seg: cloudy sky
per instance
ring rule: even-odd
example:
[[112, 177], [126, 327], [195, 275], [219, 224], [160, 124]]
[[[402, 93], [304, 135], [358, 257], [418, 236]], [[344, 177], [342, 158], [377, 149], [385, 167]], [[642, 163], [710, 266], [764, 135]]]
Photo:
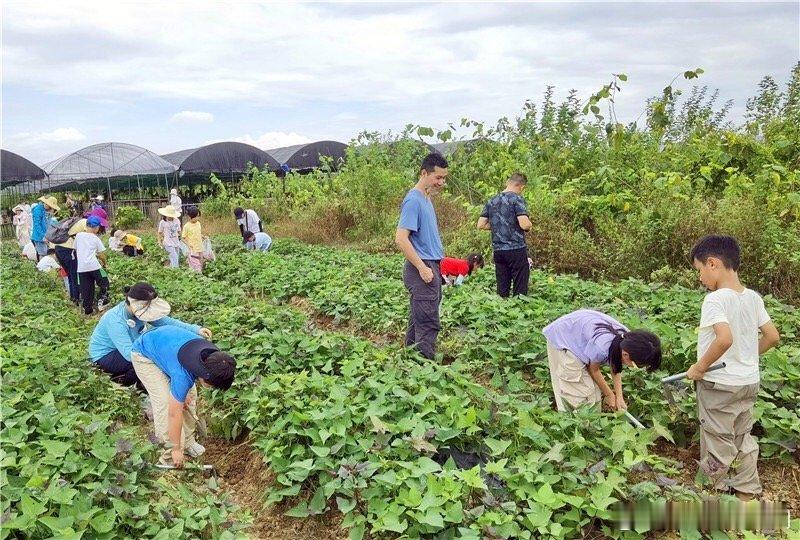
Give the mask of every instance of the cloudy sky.
[[2, 8], [2, 145], [40, 164], [87, 145], [107, 141], [130, 142], [162, 154], [219, 140], [240, 140], [266, 149], [318, 139], [348, 140], [362, 130], [395, 131], [411, 122], [441, 128], [464, 117], [491, 122], [517, 114], [526, 98], [539, 99], [548, 84], [555, 85], [561, 97], [572, 87], [587, 97], [615, 73], [625, 72], [629, 78], [617, 103], [620, 120], [632, 120], [643, 110], [645, 99], [658, 92], [675, 74], [700, 66], [706, 71], [699, 82], [720, 89], [722, 99], [734, 99], [733, 120], [740, 120], [745, 102], [763, 75], [770, 74], [783, 83], [799, 57], [798, 3], [517, 3], [315, 4], [88, 2], [5, 1]]

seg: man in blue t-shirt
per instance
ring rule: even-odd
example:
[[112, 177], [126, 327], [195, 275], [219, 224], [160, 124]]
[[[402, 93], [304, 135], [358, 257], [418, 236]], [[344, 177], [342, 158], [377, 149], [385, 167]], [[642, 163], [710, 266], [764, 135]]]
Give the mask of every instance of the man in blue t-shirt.
[[160, 457], [159, 463], [182, 467], [184, 462], [184, 451], [192, 457], [200, 456], [206, 449], [193, 438], [197, 421], [196, 408], [197, 391], [195, 383], [198, 379], [204, 386], [225, 390], [231, 387], [235, 373], [236, 361], [229, 355], [221, 351], [211, 342], [198, 336], [195, 332], [176, 326], [161, 326], [143, 334], [133, 343], [131, 357], [136, 374], [148, 393], [152, 405], [156, 437], [167, 447]]
[[396, 231], [395, 242], [406, 258], [403, 270], [403, 281], [410, 294], [410, 315], [405, 341], [406, 346], [415, 345], [423, 356], [433, 360], [435, 354], [436, 339], [440, 329], [439, 306], [441, 299], [441, 277], [439, 265], [444, 253], [434, 207], [431, 201], [431, 196], [439, 193], [446, 183], [448, 162], [441, 154], [431, 153], [423, 159], [417, 183], [406, 195], [401, 205], [399, 224]]
[[521, 195], [527, 183], [527, 179], [524, 174], [518, 172], [511, 175], [504, 191], [497, 195], [487, 202], [477, 224], [478, 229], [491, 231], [498, 294], [502, 297], [508, 297], [513, 288], [513, 295], [527, 294], [528, 290], [530, 267], [526, 242], [524, 234], [532, 228], [525, 201]]

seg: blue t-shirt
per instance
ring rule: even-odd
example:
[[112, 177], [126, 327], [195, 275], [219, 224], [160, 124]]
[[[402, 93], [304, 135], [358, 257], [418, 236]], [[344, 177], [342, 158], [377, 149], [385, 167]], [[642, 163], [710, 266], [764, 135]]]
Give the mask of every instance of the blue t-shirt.
[[163, 326], [142, 334], [133, 344], [132, 350], [144, 356], [152, 361], [166, 374], [169, 379], [170, 392], [177, 401], [184, 402], [189, 392], [195, 383], [196, 376], [182, 366], [178, 358], [178, 353], [182, 346], [195, 339], [200, 339], [198, 335], [188, 330], [173, 326]]
[[410, 231], [410, 242], [421, 259], [439, 261], [445, 256], [438, 228], [438, 223], [433, 205], [430, 199], [418, 190], [413, 187], [405, 197], [402, 203], [398, 228]]
[[[88, 351], [92, 361], [96, 362], [106, 355], [116, 350], [127, 360], [131, 361], [130, 355], [133, 342], [146, 331], [146, 324], [129, 313], [125, 302], [123, 301], [103, 315], [91, 335]], [[195, 338], [199, 337], [200, 326], [189, 324], [167, 316], [147, 324], [154, 328], [168, 325], [173, 325], [190, 331], [196, 334]]]
[[529, 215], [525, 201], [519, 194], [512, 192], [502, 192], [487, 202], [481, 215], [490, 221], [493, 250], [498, 251], [513, 250], [526, 248], [524, 233], [518, 222], [518, 216]]

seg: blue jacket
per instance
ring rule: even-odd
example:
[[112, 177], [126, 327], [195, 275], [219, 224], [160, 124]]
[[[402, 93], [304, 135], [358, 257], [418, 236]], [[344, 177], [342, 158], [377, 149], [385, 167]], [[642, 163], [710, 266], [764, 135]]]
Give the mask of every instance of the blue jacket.
[[[103, 315], [94, 330], [90, 339], [89, 348], [89, 356], [94, 363], [107, 354], [117, 350], [126, 360], [131, 361], [131, 353], [133, 342], [145, 332], [145, 323], [137, 319], [128, 312], [125, 302], [123, 301]], [[149, 324], [153, 327], [172, 325], [189, 331], [199, 335], [200, 326], [186, 323], [170, 317], [164, 317]]]
[[43, 241], [47, 231], [49, 219], [43, 203], [42, 202], [38, 202], [31, 208], [32, 220], [31, 240], [35, 242], [39, 242]]

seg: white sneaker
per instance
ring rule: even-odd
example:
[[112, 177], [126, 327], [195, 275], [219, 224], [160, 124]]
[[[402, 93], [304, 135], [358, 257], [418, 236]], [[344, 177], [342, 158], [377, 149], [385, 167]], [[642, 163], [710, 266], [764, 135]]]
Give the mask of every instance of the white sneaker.
[[189, 456], [193, 458], [199, 457], [201, 455], [206, 451], [205, 447], [198, 443], [199, 442], [194, 441], [194, 442], [188, 445], [185, 450], [185, 453]]

